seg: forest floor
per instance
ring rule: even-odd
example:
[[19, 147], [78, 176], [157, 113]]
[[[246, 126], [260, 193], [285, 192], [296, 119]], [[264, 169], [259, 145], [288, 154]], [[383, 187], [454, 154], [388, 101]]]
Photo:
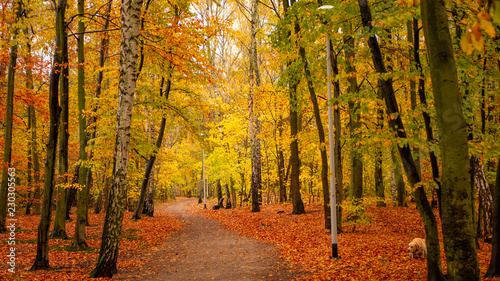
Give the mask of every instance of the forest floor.
[[[131, 220], [132, 213], [127, 212], [124, 217], [118, 262], [118, 273], [112, 279], [121, 280], [341, 280], [426, 280], [426, 261], [420, 258], [412, 259], [408, 256], [407, 245], [415, 237], [424, 237], [423, 224], [413, 202], [408, 208], [388, 207], [379, 208], [369, 201], [364, 204], [365, 210], [362, 220], [343, 222], [343, 232], [338, 234], [339, 259], [331, 259], [331, 235], [325, 230], [323, 207], [318, 204], [305, 204], [307, 214], [291, 215], [292, 204], [280, 204], [262, 205], [260, 212], [252, 213], [249, 206], [228, 209], [212, 210], [215, 200], [209, 201], [206, 209], [194, 199], [179, 198], [174, 201], [156, 204], [155, 217], [144, 217], [140, 220]], [[75, 251], [70, 247], [71, 239], [50, 239], [50, 261], [51, 269], [28, 272], [36, 256], [36, 234], [40, 215], [16, 215], [16, 273], [9, 273], [6, 259], [11, 246], [7, 244], [9, 233], [0, 234], [0, 280], [96, 280], [87, 278], [97, 261], [104, 218], [104, 214], [89, 213], [90, 224], [87, 228], [87, 241], [90, 247], [83, 251]], [[486, 272], [491, 254], [491, 245], [479, 240], [478, 258], [482, 276]], [[74, 231], [74, 222], [67, 222], [67, 235], [72, 238]], [[344, 219], [357, 208], [346, 206], [343, 215]], [[446, 269], [445, 253], [441, 246], [442, 268]], [[500, 279], [482, 278], [487, 281]], [[437, 209], [435, 214], [440, 225]]]

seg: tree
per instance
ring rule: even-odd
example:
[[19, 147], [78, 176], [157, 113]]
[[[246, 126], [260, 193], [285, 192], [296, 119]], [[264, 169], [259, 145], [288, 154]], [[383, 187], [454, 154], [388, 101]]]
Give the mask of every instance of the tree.
[[119, 103], [116, 132], [116, 139], [114, 151], [114, 163], [112, 179], [112, 183], [110, 191], [110, 201], [107, 210], [102, 236], [102, 240], [99, 255], [98, 262], [91, 274], [92, 277], [112, 277], [117, 271], [117, 262], [122, 222], [126, 204], [127, 180], [127, 172], [129, 160], [130, 140], [130, 130], [132, 118], [132, 110], [137, 77], [137, 60], [139, 48], [140, 22], [140, 16], [142, 4], [142, 0], [123, 0], [121, 4], [121, 32], [120, 63], [119, 96]]
[[[349, 109], [349, 123], [350, 135], [352, 139], [360, 139], [359, 132], [361, 125], [360, 119], [361, 117], [361, 111], [358, 97], [359, 89], [356, 76], [351, 74], [357, 72], [351, 61], [354, 61], [355, 51], [354, 52], [355, 42], [353, 37], [347, 34], [344, 39], [345, 45], [344, 51], [346, 64], [346, 71], [349, 75], [347, 79], [349, 84], [348, 91], [350, 95], [350, 99], [348, 103]], [[362, 155], [358, 146], [359, 141], [355, 141], [351, 154], [351, 174], [350, 197], [352, 199], [361, 199], [363, 194], [363, 168]]]
[[[13, 38], [10, 48], [10, 54], [7, 81], [6, 113], [5, 132], [5, 139], [3, 159], [4, 166], [0, 167], [2, 171], [2, 177], [0, 189], [0, 233], [6, 231], [7, 206], [8, 184], [11, 178], [8, 173], [8, 168], [11, 168], [12, 148], [13, 113], [14, 111], [14, 92], [15, 74], [17, 58], [17, 39], [19, 31], [17, 26], [14, 27]], [[20, 1], [16, 1], [17, 5], [15, 21], [19, 21], [22, 16], [23, 8], [23, 2], [19, 0]]]
[[59, 120], [59, 169], [60, 181], [57, 186], [56, 201], [56, 213], [53, 230], [50, 236], [66, 239], [67, 238], [66, 231], [67, 185], [68, 181], [68, 152], [69, 130], [69, 81], [68, 52], [67, 35], [64, 28], [64, 35], [62, 38], [62, 47], [61, 51], [63, 66], [60, 81], [60, 100], [61, 114]]
[[443, 237], [447, 260], [448, 278], [452, 280], [480, 280], [480, 273], [476, 248], [475, 231], [473, 218], [470, 182], [468, 145], [466, 125], [462, 108], [462, 101], [458, 83], [457, 69], [454, 57], [453, 44], [449, 30], [447, 10], [444, 1], [436, 1], [422, 0], [421, 5], [421, 14], [429, 60], [431, 78], [432, 82], [442, 160], [442, 200], [441, 204]]
[[67, 0], [58, 0], [56, 7], [56, 20], [55, 25], [56, 29], [56, 45], [53, 56], [53, 65], [50, 73], [49, 92], [49, 109], [50, 115], [49, 132], [47, 146], [47, 153], [45, 167], [45, 172], [44, 193], [42, 209], [40, 221], [38, 228], [37, 241], [37, 254], [33, 265], [30, 269], [30, 271], [50, 268], [49, 261], [49, 248], [48, 239], [51, 216], [53, 191], [55, 182], [54, 178], [57, 148], [58, 134], [58, 127], [60, 114], [59, 99], [59, 81], [63, 65], [63, 56], [59, 50], [63, 50], [63, 43], [65, 35], [65, 16]]
[[252, 0], [251, 5], [251, 33], [250, 60], [250, 70], [249, 77], [250, 83], [249, 106], [249, 133], [251, 142], [252, 160], [251, 195], [252, 193], [252, 212], [259, 212], [260, 210], [262, 188], [261, 187], [262, 178], [261, 173], [261, 149], [259, 133], [260, 133], [260, 127], [259, 116], [254, 108], [254, 104], [256, 96], [255, 91], [260, 85], [260, 76], [258, 67], [257, 44], [256, 39], [258, 19], [258, 0]]
[[[77, 0], [77, 7], [79, 15], [78, 20], [78, 33], [77, 41], [78, 63], [77, 69], [78, 101], [79, 141], [79, 155], [80, 163], [78, 171], [79, 182], [79, 188], [77, 192], [77, 213], [75, 221], [75, 234], [73, 238], [72, 246], [76, 248], [85, 248], [88, 246], [86, 242], [85, 227], [88, 222], [87, 220], [88, 206], [88, 197], [89, 183], [87, 183], [88, 171], [88, 165], [86, 162], [88, 158], [86, 149], [88, 141], [86, 120], [85, 113], [86, 108], [85, 91], [85, 73], [84, 69], [85, 57], [84, 41], [85, 37], [84, 33], [86, 28], [83, 20], [85, 1], [83, 0]], [[108, 4], [106, 13], [108, 16], [112, 5], [112, 0], [110, 0]], [[109, 21], [107, 18], [103, 28], [107, 28]], [[102, 49], [99, 56], [103, 56], [103, 50]], [[98, 81], [98, 88], [102, 82], [103, 81]], [[101, 73], [101, 79], [102, 77], [102, 70]], [[71, 206], [67, 206], [69, 209]]]

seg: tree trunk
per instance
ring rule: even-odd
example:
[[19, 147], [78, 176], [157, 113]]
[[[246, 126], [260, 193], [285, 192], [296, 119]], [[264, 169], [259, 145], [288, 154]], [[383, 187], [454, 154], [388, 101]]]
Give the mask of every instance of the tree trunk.
[[458, 85], [457, 69], [454, 58], [453, 45], [449, 31], [448, 16], [444, 2], [424, 0], [421, 3], [421, 13], [428, 54], [433, 90], [442, 159], [442, 225], [444, 245], [446, 251], [448, 275], [449, 280], [480, 280], [480, 274], [476, 246], [475, 228], [474, 228], [470, 185], [471, 181], [469, 170], [470, 166], [469, 160], [466, 124], [462, 108], [462, 102]]
[[[422, 186], [418, 184], [421, 180], [414, 162], [409, 145], [398, 146], [400, 155], [407, 175], [408, 181], [415, 190], [415, 196], [418, 209], [423, 221], [426, 235], [426, 243], [428, 252], [427, 261], [428, 280], [443, 280], [445, 279], [441, 271], [441, 266], [437, 223], [431, 207], [428, 201]], [[397, 104], [391, 78], [387, 79], [381, 79], [381, 85], [388, 115], [393, 114], [397, 117], [389, 120], [389, 124], [396, 133], [398, 138], [406, 139], [406, 135]], [[373, 35], [368, 38], [368, 44], [371, 50], [373, 63], [375, 68], [378, 73], [386, 73], [386, 71], [381, 52], [377, 39]], [[358, 0], [363, 26], [369, 31], [373, 30], [371, 12], [366, 0]]]
[[73, 174], [72, 182], [72, 186], [68, 191], [66, 209], [66, 220], [70, 220], [70, 211], [74, 204], [76, 198], [77, 192], [78, 189], [73, 186], [79, 183], [79, 173], [80, 165], [77, 165]]
[[[140, 215], [142, 211], [144, 205], [145, 197], [150, 177], [156, 158], [156, 153], [150, 156], [146, 166], [145, 175], [141, 187], [140, 195], [134, 215], [133, 214], [132, 219], [140, 219]], [[160, 149], [162, 142], [166, 125], [166, 119], [163, 117], [161, 121], [160, 127], [157, 139], [155, 145], [158, 150]], [[171, 82], [170, 77], [167, 82], [165, 93], [165, 98], [167, 102], [170, 92], [171, 86]], [[162, 77], [160, 89], [160, 96], [163, 96], [163, 86], [165, 79]]]
[[331, 229], [331, 221], [330, 198], [329, 184], [328, 171], [328, 160], [327, 151], [325, 146], [326, 142], [324, 130], [321, 118], [320, 110], [318, 102], [316, 95], [313, 81], [309, 67], [306, 55], [305, 48], [300, 45], [299, 51], [303, 64], [305, 76], [307, 81], [307, 85], [309, 92], [311, 101], [313, 105], [314, 115], [318, 133], [319, 141], [319, 145], [321, 160], [321, 178], [323, 194], [323, 201], [324, 221], [326, 229]]
[[[77, 213], [75, 221], [75, 234], [73, 238], [72, 246], [76, 248], [83, 248], [87, 247], [85, 232], [85, 227], [88, 223], [87, 219], [88, 211], [88, 203], [89, 199], [87, 195], [89, 190], [88, 182], [87, 181], [89, 170], [87, 162], [88, 158], [86, 150], [88, 142], [88, 136], [86, 130], [87, 127], [85, 113], [86, 108], [85, 91], [85, 79], [84, 64], [85, 60], [84, 43], [84, 33], [77, 36], [78, 60], [77, 74], [78, 78], [78, 108], [79, 112], [78, 116], [79, 124], [79, 156], [81, 163], [78, 174], [79, 178], [79, 188], [77, 192]], [[85, 0], [77, 0], [78, 12], [80, 15], [78, 19], [78, 32], [83, 33], [85, 30], [85, 24], [83, 20]], [[98, 81], [98, 86], [99, 88], [102, 81]], [[110, 6], [112, 1], [110, 1]]]
[[66, 35], [64, 29], [65, 15], [67, 0], [59, 0], [56, 9], [56, 19], [55, 23], [56, 31], [56, 47], [53, 56], [53, 64], [50, 75], [49, 86], [49, 133], [47, 147], [47, 152], [45, 166], [45, 170], [44, 193], [41, 216], [37, 234], [37, 253], [34, 263], [30, 269], [30, 271], [49, 268], [49, 246], [48, 239], [52, 207], [52, 198], [55, 181], [54, 177], [56, 160], [58, 133], [58, 128], [60, 111], [59, 102], [59, 80], [62, 69], [63, 57], [59, 50], [63, 50], [63, 37]]
[[225, 186], [226, 200], [226, 204], [225, 208], [228, 209], [230, 209], [232, 207], [231, 194], [229, 188], [229, 186], [226, 182]]
[[[406, 207], [408, 206], [406, 198], [406, 192], [405, 183], [403, 177], [403, 172], [401, 168], [401, 165], [400, 160], [397, 154], [396, 148], [393, 145], [390, 149], [392, 161], [393, 163], [395, 183], [396, 187], [397, 201], [397, 206], [402, 207]], [[417, 170], [418, 172], [418, 167]]]
[[[15, 74], [17, 58], [17, 44], [16, 40], [19, 32], [17, 25], [14, 30], [13, 39], [14, 43], [10, 48], [10, 54], [7, 78], [6, 114], [5, 123], [4, 151], [3, 158], [3, 163], [6, 165], [2, 167], [2, 177], [0, 189], [0, 233], [7, 231], [6, 225], [7, 221], [7, 197], [10, 185], [8, 185], [9, 181], [12, 179], [7, 172], [11, 170], [12, 146], [13, 117], [14, 105]], [[23, 5], [21, 0], [17, 1], [17, 8], [15, 22], [19, 21], [22, 15]]]
[[[285, 203], [287, 200], [286, 184], [285, 177], [285, 173], [284, 154], [280, 143], [277, 144], [278, 166], [278, 170], [279, 192], [279, 203]], [[280, 140], [282, 138], [283, 130], [282, 123], [283, 125], [283, 120], [281, 116], [280, 117], [279, 127], [278, 128]]]
[[123, 217], [126, 205], [127, 170], [129, 161], [130, 135], [133, 102], [137, 76], [137, 60], [139, 47], [140, 23], [142, 0], [123, 0], [121, 4], [121, 24], [120, 68], [119, 91], [119, 103], [117, 121], [117, 131], [114, 158], [114, 163], [110, 193], [110, 200], [107, 211], [102, 234], [102, 239], [98, 262], [95, 268], [91, 273], [91, 277], [112, 277], [117, 271], [117, 262]]
[[356, 70], [352, 63], [354, 60], [355, 52], [354, 50], [355, 46], [354, 38], [348, 35], [344, 39], [345, 46], [344, 50], [346, 66], [346, 72], [349, 74], [347, 79], [349, 84], [348, 91], [350, 98], [348, 103], [349, 109], [349, 120], [350, 138], [355, 140], [353, 143], [351, 154], [351, 174], [350, 195], [351, 199], [361, 199], [363, 195], [363, 167], [362, 156], [359, 150], [359, 140], [361, 137], [359, 131], [361, 127], [360, 116], [360, 106], [357, 95], [359, 92], [356, 76], [355, 77]]
[[[378, 207], [386, 207], [385, 198], [385, 189], [383, 180], [382, 159], [383, 154], [382, 151], [382, 143], [375, 143], [375, 166], [374, 170], [375, 188], [376, 195], [378, 199], [377, 204]], [[380, 104], [381, 108], [377, 109], [377, 130], [381, 131], [383, 128], [383, 120], [384, 116], [383, 113], [382, 104]], [[383, 96], [382, 91], [379, 87], [378, 94], [378, 101], [382, 103], [383, 101]]]
[[150, 217], [153, 217], [154, 215], [154, 203], [153, 199], [155, 195], [156, 191], [156, 187], [153, 181], [150, 181], [150, 184], [147, 192], [146, 195], [143, 209], [142, 214], [144, 214]]
[[252, 161], [252, 174], [251, 183], [252, 205], [252, 212], [260, 212], [261, 196], [262, 189], [261, 184], [262, 180], [261, 171], [261, 148], [260, 139], [258, 136], [260, 129], [259, 114], [255, 112], [254, 104], [256, 95], [255, 94], [256, 88], [260, 86], [260, 76], [258, 66], [257, 44], [256, 39], [258, 19], [258, 0], [252, 0], [251, 5], [251, 35], [250, 58], [250, 70], [249, 77], [250, 83], [249, 106], [249, 132], [251, 141]]
[[56, 212], [53, 230], [50, 237], [55, 237], [65, 239], [67, 238], [66, 231], [66, 224], [67, 192], [66, 185], [68, 182], [68, 178], [67, 174], [68, 170], [68, 152], [69, 130], [69, 83], [68, 79], [69, 75], [68, 56], [67, 34], [64, 29], [63, 46], [61, 53], [64, 67], [62, 69], [62, 76], [60, 79], [60, 95], [61, 115], [59, 121], [59, 174], [60, 178], [58, 188], [57, 186], [56, 201]]
[[496, 180], [494, 196], [494, 202], [492, 220], [492, 247], [491, 258], [489, 266], [487, 271], [484, 277], [500, 277], [500, 158], [497, 165]]

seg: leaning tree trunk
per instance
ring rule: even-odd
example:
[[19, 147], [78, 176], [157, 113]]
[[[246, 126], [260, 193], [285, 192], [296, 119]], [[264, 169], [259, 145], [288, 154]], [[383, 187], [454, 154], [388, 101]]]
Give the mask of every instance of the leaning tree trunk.
[[110, 193], [110, 200], [107, 211], [102, 234], [102, 238], [98, 262], [95, 268], [91, 273], [91, 277], [112, 277], [117, 271], [117, 263], [122, 224], [123, 217], [126, 206], [127, 178], [127, 173], [129, 160], [130, 140], [130, 132], [132, 117], [132, 110], [137, 77], [137, 60], [139, 47], [140, 23], [142, 0], [122, 0], [121, 7], [121, 24], [120, 68], [119, 91], [119, 103], [117, 121], [117, 131], [114, 156], [114, 163]]
[[311, 73], [309, 68], [305, 50], [304, 46], [299, 46], [299, 53], [302, 60], [303, 66], [311, 101], [313, 106], [314, 115], [318, 132], [319, 141], [319, 145], [321, 160], [321, 178], [323, 193], [323, 207], [325, 223], [325, 229], [331, 229], [331, 210], [329, 205], [330, 203], [329, 178], [328, 177], [328, 160], [326, 148], [323, 144], [326, 143], [324, 130], [321, 118], [320, 110], [317, 98]]
[[[12, 145], [13, 116], [14, 104], [14, 92], [15, 74], [17, 58], [17, 44], [16, 39], [18, 35], [18, 27], [16, 26], [14, 31], [13, 38], [15, 43], [10, 47], [10, 54], [7, 78], [6, 116], [5, 127], [4, 148], [3, 163], [8, 164], [4, 167], [2, 167], [2, 177], [0, 189], [0, 233], [6, 231], [7, 211], [7, 197], [9, 188], [8, 183], [15, 177], [10, 177], [8, 172], [12, 169], [11, 165]], [[16, 23], [22, 15], [23, 6], [22, 1], [18, 0], [17, 5], [17, 10], [15, 20]]]
[[[443, 280], [445, 279], [441, 271], [441, 266], [439, 240], [437, 222], [424, 190], [420, 183], [421, 179], [411, 153], [411, 150], [407, 144], [403, 146], [398, 146], [400, 154], [408, 180], [412, 187], [415, 188], [415, 198], [417, 203], [417, 207], [421, 216], [425, 228], [427, 249], [428, 249], [427, 262], [428, 280]], [[389, 124], [396, 133], [398, 138], [407, 139], [406, 134], [399, 111], [392, 83], [392, 79], [386, 78], [380, 80], [387, 111], [388, 115], [392, 114], [397, 117], [390, 120]], [[387, 73], [378, 42], [375, 36], [373, 35], [368, 38], [368, 44], [371, 50], [373, 63], [375, 68], [378, 73]], [[363, 26], [369, 31], [373, 30], [371, 12], [368, 4], [366, 0], [358, 0]]]
[[49, 87], [49, 131], [45, 169], [44, 195], [43, 199], [41, 216], [37, 234], [37, 254], [34, 263], [30, 269], [30, 271], [49, 268], [49, 246], [48, 239], [52, 207], [52, 198], [55, 181], [54, 177], [55, 171], [56, 157], [57, 149], [59, 116], [60, 112], [59, 103], [59, 80], [62, 69], [63, 57], [59, 50], [63, 50], [63, 38], [65, 35], [64, 29], [65, 15], [67, 0], [59, 0], [56, 9], [56, 19], [55, 23], [56, 31], [56, 47], [53, 56], [53, 66], [50, 74]]
[[[422, 65], [421, 65], [419, 49], [420, 43], [420, 29], [418, 26], [418, 19], [414, 18], [413, 21], [413, 32], [414, 40], [413, 55], [417, 71], [420, 76], [422, 76]], [[438, 199], [439, 213], [441, 217], [441, 186], [438, 163], [434, 151], [430, 151], [429, 154], [431, 164], [433, 179], [437, 186], [434, 191], [437, 195]], [[434, 139], [433, 132], [431, 125], [431, 119], [429, 115], [425, 109], [422, 114], [424, 119], [425, 129], [427, 137], [427, 141], [431, 143], [435, 141]], [[427, 109], [427, 104], [425, 92], [425, 82], [423, 78], [419, 78], [418, 87], [418, 94], [420, 102]]]
[[60, 80], [60, 95], [61, 115], [59, 121], [59, 175], [60, 179], [56, 195], [56, 212], [53, 231], [50, 236], [65, 239], [67, 238], [66, 231], [67, 190], [66, 185], [68, 182], [68, 152], [69, 130], [69, 83], [68, 79], [69, 75], [68, 60], [68, 55], [67, 34], [64, 32], [62, 53], [64, 66], [62, 70], [62, 76]]
[[428, 54], [433, 90], [442, 159], [442, 224], [444, 245], [446, 252], [448, 275], [449, 280], [480, 280], [480, 274], [477, 255], [475, 230], [473, 220], [471, 193], [469, 167], [470, 169], [466, 124], [463, 113], [461, 95], [459, 90], [457, 70], [454, 57], [453, 44], [449, 31], [448, 16], [444, 1], [421, 0], [421, 14]]
[[232, 207], [231, 194], [229, 189], [229, 185], [227, 182], [225, 185], [226, 200], [226, 204], [225, 208], [228, 209], [230, 209]]
[[[148, 160], [145, 171], [145, 175], [142, 183], [141, 188], [140, 194], [136, 209], [131, 219], [140, 219], [140, 215], [144, 206], [146, 192], [148, 187], [148, 184], [150, 179], [151, 173], [153, 169], [156, 158], [156, 154], [152, 154]], [[157, 139], [155, 145], [158, 150], [160, 149], [164, 135], [166, 124], [166, 119], [163, 117], [161, 121], [160, 128]], [[167, 82], [165, 93], [165, 98], [168, 102], [169, 93], [170, 95], [171, 82], [170, 77]], [[160, 96], [163, 96], [164, 92], [163, 91], [163, 87], [165, 79], [162, 77], [160, 89]]]

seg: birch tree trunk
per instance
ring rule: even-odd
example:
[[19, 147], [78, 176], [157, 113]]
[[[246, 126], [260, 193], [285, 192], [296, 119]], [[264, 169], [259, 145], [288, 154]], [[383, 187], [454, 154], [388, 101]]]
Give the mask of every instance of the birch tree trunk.
[[249, 77], [250, 83], [249, 106], [249, 132], [251, 141], [252, 161], [251, 196], [252, 194], [252, 212], [260, 212], [261, 196], [261, 184], [262, 180], [261, 171], [261, 146], [259, 137], [260, 129], [259, 115], [255, 111], [254, 105], [255, 103], [255, 89], [260, 86], [260, 76], [258, 68], [257, 43], [256, 38], [258, 19], [258, 0], [252, 0], [251, 5], [251, 35], [250, 58], [250, 72]]
[[142, 0], [122, 0], [121, 7], [121, 21], [122, 25], [121, 30], [119, 95], [119, 103], [117, 121], [117, 131], [114, 156], [114, 163], [110, 193], [110, 199], [103, 229], [101, 246], [97, 265], [91, 274], [91, 277], [112, 277], [117, 271], [117, 262], [123, 217], [126, 206], [127, 176], [127, 172], [129, 160], [130, 140], [130, 132], [132, 117], [132, 110], [137, 77], [137, 63], [139, 47], [140, 23]]

